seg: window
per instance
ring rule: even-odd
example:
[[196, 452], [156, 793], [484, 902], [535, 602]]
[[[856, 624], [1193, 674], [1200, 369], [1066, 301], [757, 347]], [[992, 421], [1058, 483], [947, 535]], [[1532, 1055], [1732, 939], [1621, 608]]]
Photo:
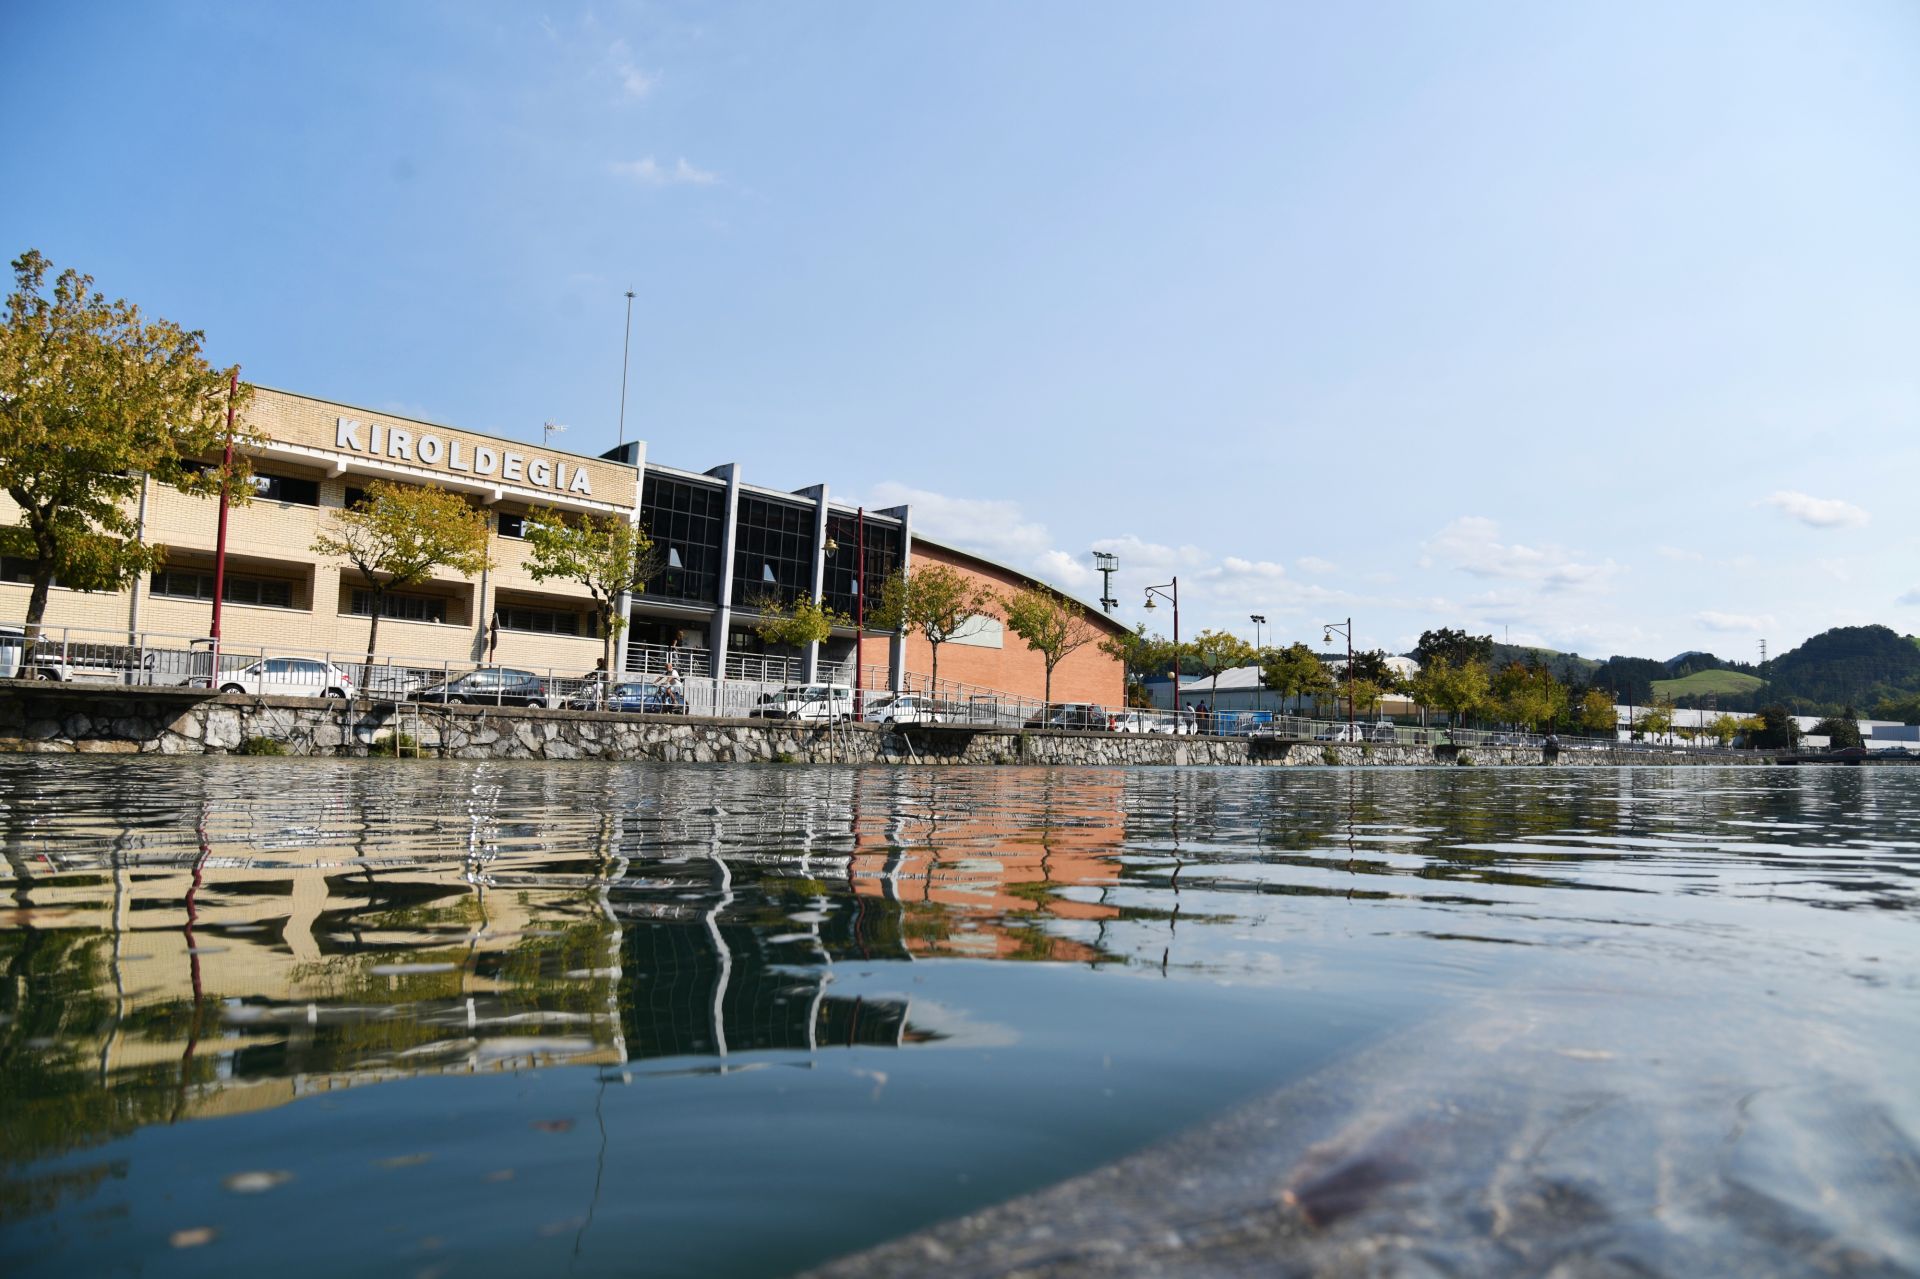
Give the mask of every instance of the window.
[[343, 506], [349, 510], [359, 506], [367, 499], [367, 493], [365, 489], [350, 486], [345, 489]]
[[[227, 603], [282, 608], [294, 608], [294, 585], [291, 581], [228, 573], [222, 584], [222, 599]], [[171, 568], [157, 569], [149, 579], [152, 595], [175, 598], [213, 600], [213, 573], [209, 570]]]
[[[861, 559], [862, 537], [858, 515], [835, 510], [828, 513], [828, 539], [835, 549], [827, 556], [823, 592], [828, 607], [849, 616], [855, 615], [857, 604], [854, 579]], [[885, 581], [900, 565], [902, 533], [900, 526], [868, 517], [864, 527], [864, 580], [862, 587], [869, 604], [877, 604]]]
[[310, 506], [318, 506], [318, 483], [314, 480], [275, 476], [256, 473], [251, 479], [257, 497], [266, 500]]
[[521, 514], [514, 514], [503, 512], [498, 515], [498, 533], [502, 538], [523, 539], [525, 535], [526, 517]]
[[717, 485], [648, 474], [642, 485], [642, 522], [659, 552], [664, 570], [648, 585], [646, 593], [654, 597], [710, 604], [717, 603], [720, 579], [726, 503], [725, 489]]
[[582, 633], [579, 614], [571, 612], [516, 605], [502, 604], [495, 611], [500, 628], [507, 630], [555, 634], [576, 635]]
[[[444, 624], [446, 620], [446, 600], [441, 597], [400, 593], [388, 593], [382, 602], [381, 614], [383, 618]], [[355, 616], [371, 616], [373, 612], [373, 592], [363, 588], [352, 591], [350, 611]]]
[[785, 604], [811, 592], [813, 549], [816, 509], [744, 494], [739, 499], [734, 569], [734, 603], [750, 606], [757, 600], [771, 596]]
[[6, 556], [0, 558], [0, 581], [31, 584], [32, 579], [32, 561], [22, 557]]

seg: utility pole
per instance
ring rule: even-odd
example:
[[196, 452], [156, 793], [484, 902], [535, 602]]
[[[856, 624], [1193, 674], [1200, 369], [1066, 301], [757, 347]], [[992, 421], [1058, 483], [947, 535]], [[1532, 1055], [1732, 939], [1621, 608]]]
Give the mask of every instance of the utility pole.
[[630, 350], [631, 312], [635, 292], [630, 289], [625, 293], [626, 303], [626, 316], [625, 333], [623, 337], [623, 359], [622, 380], [617, 445], [624, 445], [624, 416], [628, 385], [628, 373]]
[[1103, 575], [1102, 597], [1099, 602], [1106, 613], [1111, 614], [1119, 602], [1112, 597], [1111, 584], [1112, 575], [1117, 569], [1117, 555], [1097, 550], [1091, 553], [1096, 562], [1096, 570]]

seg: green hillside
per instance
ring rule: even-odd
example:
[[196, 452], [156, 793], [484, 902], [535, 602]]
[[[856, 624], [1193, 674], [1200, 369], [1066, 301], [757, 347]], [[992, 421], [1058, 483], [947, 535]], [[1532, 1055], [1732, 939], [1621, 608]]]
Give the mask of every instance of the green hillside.
[[1764, 686], [1765, 681], [1755, 676], [1732, 670], [1712, 669], [1699, 671], [1682, 678], [1652, 681], [1652, 688], [1657, 695], [1675, 699], [1690, 697], [1748, 697]]

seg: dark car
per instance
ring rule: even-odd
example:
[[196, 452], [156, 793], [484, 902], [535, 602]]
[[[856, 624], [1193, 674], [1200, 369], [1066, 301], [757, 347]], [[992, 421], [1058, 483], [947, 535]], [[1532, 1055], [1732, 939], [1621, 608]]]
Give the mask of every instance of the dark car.
[[[604, 709], [617, 712], [657, 714], [687, 714], [687, 705], [684, 696], [677, 688], [667, 687], [648, 681], [629, 681], [616, 684], [606, 695]], [[598, 689], [588, 688], [568, 702], [568, 706], [578, 709], [600, 709]]]
[[416, 700], [439, 703], [533, 706], [545, 707], [550, 704], [550, 694], [546, 681], [532, 672], [511, 668], [488, 668], [469, 672], [456, 678], [429, 683], [414, 694]]
[[1057, 703], [1048, 705], [1045, 709], [1026, 721], [1026, 728], [1048, 728], [1090, 731], [1109, 731], [1113, 724], [1113, 717], [1103, 705], [1087, 703]]

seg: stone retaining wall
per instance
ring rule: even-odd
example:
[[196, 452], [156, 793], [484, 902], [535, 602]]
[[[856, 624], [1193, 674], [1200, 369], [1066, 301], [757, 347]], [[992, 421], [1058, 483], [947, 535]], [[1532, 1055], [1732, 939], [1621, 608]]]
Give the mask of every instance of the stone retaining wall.
[[1469, 748], [1278, 743], [1240, 738], [1184, 737], [922, 726], [895, 731], [862, 724], [832, 729], [747, 719], [706, 719], [515, 708], [366, 706], [336, 700], [211, 694], [206, 691], [0, 681], [0, 752], [197, 754], [237, 752], [252, 739], [266, 739], [290, 755], [353, 756], [390, 749], [396, 731], [417, 740], [424, 756], [473, 759], [641, 759], [680, 762], [807, 762], [927, 764], [1381, 766], [1768, 762], [1763, 758], [1694, 755], [1630, 748], [1548, 754], [1536, 748]]

